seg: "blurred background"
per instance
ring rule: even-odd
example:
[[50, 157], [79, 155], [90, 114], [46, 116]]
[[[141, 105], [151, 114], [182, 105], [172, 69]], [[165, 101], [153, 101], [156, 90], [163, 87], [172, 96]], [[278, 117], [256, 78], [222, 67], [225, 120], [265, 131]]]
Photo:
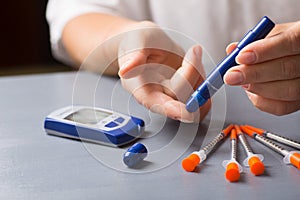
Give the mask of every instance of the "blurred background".
[[18, 0], [16, 1], [4, 1], [1, 3], [0, 22], [1, 31], [0, 55], [1, 59], [0, 66], [0, 76], [39, 73], [43, 73], [61, 71], [69, 71], [72, 69], [58, 62], [52, 57], [50, 48], [48, 26], [45, 17], [45, 13], [47, 2], [47, 0], [25, 0], [27, 1]]

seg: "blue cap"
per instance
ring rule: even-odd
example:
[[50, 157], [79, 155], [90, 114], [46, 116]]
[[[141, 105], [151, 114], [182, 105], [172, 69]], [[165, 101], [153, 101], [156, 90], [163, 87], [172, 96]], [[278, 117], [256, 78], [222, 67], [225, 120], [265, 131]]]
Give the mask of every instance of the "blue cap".
[[128, 166], [129, 167], [133, 167], [140, 163], [146, 157], [148, 153], [147, 148], [141, 143], [136, 143], [128, 149], [124, 154], [123, 156], [123, 160], [124, 164]]
[[270, 31], [274, 28], [275, 24], [275, 23], [270, 20], [267, 16], [264, 16], [259, 22], [252, 30], [257, 36], [257, 38], [261, 39], [267, 36]]

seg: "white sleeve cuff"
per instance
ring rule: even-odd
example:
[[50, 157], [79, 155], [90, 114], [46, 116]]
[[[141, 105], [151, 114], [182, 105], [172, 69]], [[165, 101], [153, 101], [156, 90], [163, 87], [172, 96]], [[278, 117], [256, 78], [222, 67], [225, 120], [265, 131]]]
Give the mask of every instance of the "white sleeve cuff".
[[77, 16], [87, 13], [106, 13], [111, 14], [118, 15], [117, 8], [118, 4], [118, 0], [85, 0], [49, 0], [47, 7], [46, 14], [46, 18], [48, 22], [50, 31], [50, 40], [52, 52], [53, 56], [57, 59], [69, 65], [74, 65], [73, 61], [68, 54], [62, 43], [61, 38], [63, 30], [68, 21]]

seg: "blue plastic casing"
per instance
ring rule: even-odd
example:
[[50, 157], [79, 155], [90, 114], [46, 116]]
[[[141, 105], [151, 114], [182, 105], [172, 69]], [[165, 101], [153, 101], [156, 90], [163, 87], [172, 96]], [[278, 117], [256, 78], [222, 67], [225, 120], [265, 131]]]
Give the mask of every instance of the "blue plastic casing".
[[249, 44], [255, 41], [265, 38], [270, 31], [272, 30], [275, 25], [267, 16], [264, 16], [255, 27], [246, 34], [240, 41], [235, 49], [217, 65], [217, 67], [211, 72], [207, 78], [190, 97], [186, 104], [186, 109], [190, 112], [195, 112], [200, 106], [204, 105], [207, 100], [213, 96], [224, 83], [223, 78], [224, 74], [232, 67], [238, 65], [235, 61], [236, 57], [243, 48]]
[[[84, 124], [74, 122], [74, 123], [63, 120], [58, 119], [50, 115], [45, 118], [44, 125], [45, 130], [48, 134], [53, 135], [76, 139], [91, 142], [109, 145], [110, 146], [120, 146], [127, 143], [131, 142], [137, 138], [143, 133], [144, 125], [144, 120], [131, 116], [129, 120], [123, 125], [116, 128], [111, 128], [109, 127], [105, 130], [94, 127], [88, 126]], [[122, 123], [118, 122], [120, 118], [117, 118], [113, 121], [108, 121], [107, 124], [108, 125], [111, 123], [120, 124]]]
[[147, 156], [148, 152], [146, 147], [141, 143], [136, 143], [128, 149], [124, 154], [123, 156], [123, 160], [124, 164], [128, 166], [129, 167], [133, 167], [137, 165]]

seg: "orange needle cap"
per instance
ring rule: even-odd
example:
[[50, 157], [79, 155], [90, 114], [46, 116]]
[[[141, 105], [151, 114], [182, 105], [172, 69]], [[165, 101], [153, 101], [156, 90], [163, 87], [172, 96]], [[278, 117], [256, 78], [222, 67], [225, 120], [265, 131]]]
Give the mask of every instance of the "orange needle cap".
[[234, 125], [232, 124], [231, 124], [225, 128], [222, 132], [226, 137], [230, 132], [233, 127], [234, 129]]
[[192, 172], [200, 162], [200, 158], [197, 154], [191, 153], [193, 154], [190, 154], [187, 158], [183, 159], [182, 164], [183, 169], [189, 172]]
[[234, 127], [231, 131], [230, 138], [231, 140], [235, 139], [236, 141], [237, 137], [237, 132], [235, 128]]
[[299, 169], [300, 169], [300, 154], [298, 153], [293, 153], [290, 157], [290, 161], [292, 165], [293, 165]]
[[254, 131], [258, 134], [262, 135], [265, 131], [265, 130], [258, 128], [248, 125], [244, 125], [244, 127], [250, 129]]
[[233, 182], [235, 182], [239, 180], [240, 176], [239, 168], [237, 164], [233, 162], [231, 163], [229, 163], [226, 168], [225, 177], [228, 181]]
[[237, 125], [235, 125], [234, 128], [235, 128], [237, 132], [237, 136], [238, 135], [242, 134], [242, 132], [239, 126]]
[[244, 133], [245, 133], [251, 137], [254, 137], [254, 135], [256, 132], [254, 130], [247, 128], [244, 126], [240, 126], [240, 127]]
[[248, 160], [248, 165], [249, 163], [250, 170], [253, 174], [257, 176], [263, 174], [264, 172], [265, 167], [264, 165], [258, 157], [254, 156]]

